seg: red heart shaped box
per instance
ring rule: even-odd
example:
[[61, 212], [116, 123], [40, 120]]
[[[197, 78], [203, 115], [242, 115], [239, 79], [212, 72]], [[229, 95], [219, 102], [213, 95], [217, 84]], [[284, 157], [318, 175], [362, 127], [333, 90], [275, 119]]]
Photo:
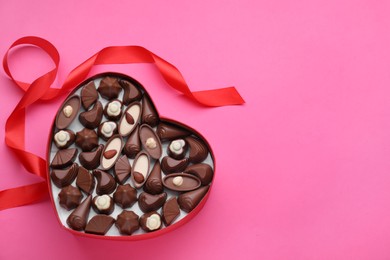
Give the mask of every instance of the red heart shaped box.
[[[51, 181], [48, 181], [49, 194], [50, 194], [52, 205], [59, 223], [63, 228], [75, 235], [91, 238], [132, 241], [141, 240], [156, 237], [168, 233], [185, 224], [195, 217], [201, 210], [204, 206], [210, 194], [213, 183], [216, 170], [216, 161], [211, 147], [205, 138], [198, 132], [194, 129], [175, 120], [165, 117], [159, 116], [160, 122], [165, 122], [180, 126], [200, 138], [208, 148], [213, 164], [213, 168], [214, 172], [213, 179], [209, 185], [208, 191], [196, 207], [180, 220], [173, 224], [153, 232], [146, 233], [127, 236], [107, 236], [97, 235], [76, 231], [63, 225], [55, 205], [55, 198], [53, 193]], [[143, 86], [143, 85], [134, 79], [124, 74], [112, 72], [97, 74], [87, 79], [74, 88], [74, 89], [65, 100], [66, 100], [88, 82], [102, 77], [109, 76], [125, 79], [136, 84], [136, 86], [142, 89], [152, 102], [154, 104], [153, 100]], [[50, 155], [54, 131], [55, 129], [55, 117], [52, 124], [51, 131], [48, 140], [46, 155], [47, 168], [47, 179], [50, 180]], [[159, 115], [157, 106], [155, 108], [158, 115]]]

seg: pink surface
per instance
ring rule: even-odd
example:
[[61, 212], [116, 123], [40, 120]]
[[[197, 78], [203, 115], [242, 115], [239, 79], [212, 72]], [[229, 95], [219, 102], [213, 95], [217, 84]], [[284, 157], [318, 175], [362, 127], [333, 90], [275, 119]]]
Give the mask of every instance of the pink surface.
[[[390, 259], [390, 221], [390, 67], [389, 4], [385, 1], [280, 1], [211, 1], [184, 3], [180, 1], [97, 1], [93, 4], [70, 1], [1, 1], [0, 6], [1, 39], [0, 52], [2, 56], [13, 41], [22, 36], [35, 35], [48, 39], [59, 49], [62, 58], [58, 83], [62, 82], [71, 69], [100, 49], [110, 45], [142, 45], [176, 65], [181, 71], [193, 91], [235, 85], [246, 100], [246, 105], [212, 109], [204, 108], [190, 102], [169, 88], [151, 65], [105, 66], [96, 71], [119, 71], [135, 77], [147, 88], [162, 115], [176, 119], [195, 128], [205, 136], [213, 147], [218, 163], [218, 171], [210, 198], [198, 216], [185, 226], [167, 235], [150, 240], [135, 242], [102, 241], [76, 237], [60, 228], [48, 199], [38, 204], [7, 210], [0, 212], [0, 259], [51, 259], [54, 253], [57, 259], [114, 259], [119, 256], [134, 259], [301, 259]], [[7, 117], [20, 98], [22, 94], [3, 73], [0, 79], [0, 157], [2, 162], [0, 190], [38, 181], [24, 170], [4, 145], [4, 125]], [[30, 150], [44, 156], [49, 126], [61, 100], [35, 106], [28, 113], [27, 143]], [[30, 80], [50, 68], [50, 62], [35, 48], [27, 48], [14, 54], [12, 68], [19, 79]]]

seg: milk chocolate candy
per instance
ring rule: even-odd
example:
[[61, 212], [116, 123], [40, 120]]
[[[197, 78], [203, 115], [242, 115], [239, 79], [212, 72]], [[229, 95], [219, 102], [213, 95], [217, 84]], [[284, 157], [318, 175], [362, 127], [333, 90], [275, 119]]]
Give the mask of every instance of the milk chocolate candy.
[[115, 224], [119, 231], [121, 235], [130, 235], [134, 232], [139, 229], [139, 216], [132, 211], [123, 210], [117, 217], [116, 223]]
[[86, 226], [89, 214], [92, 201], [92, 197], [90, 194], [69, 216], [67, 219], [67, 223], [69, 227], [75, 230], [80, 231], [84, 230]]
[[112, 136], [118, 133], [118, 130], [117, 123], [112, 121], [105, 121], [99, 125], [98, 132], [98, 136], [104, 140], [104, 141], [108, 141]]
[[54, 134], [53, 140], [58, 149], [65, 149], [69, 147], [75, 140], [75, 135], [73, 131], [66, 129], [62, 130], [61, 130]]
[[161, 157], [162, 153], [162, 146], [160, 141], [158, 137], [150, 126], [144, 124], [140, 126], [139, 133], [140, 140], [144, 149], [149, 153], [150, 157], [154, 159], [158, 159]]
[[118, 131], [121, 136], [128, 136], [135, 128], [137, 126], [141, 116], [142, 107], [140, 102], [135, 102], [130, 104], [124, 112], [120, 120], [119, 121], [118, 127]]
[[145, 191], [153, 195], [162, 193], [164, 188], [162, 182], [161, 169], [160, 162], [158, 161], [156, 161], [151, 172], [150, 173], [148, 178], [143, 187], [144, 191]]
[[209, 184], [212, 180], [214, 172], [210, 165], [204, 163], [201, 163], [197, 164], [189, 165], [184, 171], [184, 172], [192, 174], [196, 176], [201, 180], [201, 184], [204, 186]]
[[209, 186], [203, 186], [199, 188], [198, 189], [181, 194], [178, 198], [178, 203], [181, 209], [186, 212], [188, 213], [192, 211], [200, 202], [207, 193]]
[[157, 128], [156, 132], [162, 142], [163, 141], [172, 140], [182, 138], [190, 135], [190, 132], [176, 125], [171, 124], [167, 123], [163, 123], [161, 122], [157, 127]]
[[63, 188], [58, 195], [59, 199], [59, 205], [68, 210], [70, 210], [76, 208], [80, 203], [83, 197], [79, 189], [73, 186], [70, 185]]
[[184, 173], [177, 173], [175, 174], [171, 174], [164, 177], [163, 181], [163, 185], [167, 188], [171, 190], [181, 192], [194, 190], [200, 187], [201, 183], [201, 182], [198, 178], [193, 175]]
[[118, 159], [121, 154], [122, 149], [123, 145], [123, 141], [121, 137], [119, 135], [115, 135], [109, 139], [106, 144], [104, 148], [101, 156], [100, 163], [101, 169], [106, 170], [107, 170], [114, 166], [114, 165]]
[[114, 99], [106, 104], [106, 105], [103, 112], [106, 118], [107, 118], [110, 120], [115, 121], [119, 120], [122, 114], [122, 103], [120, 100], [116, 99]]
[[64, 103], [57, 114], [55, 123], [57, 128], [61, 130], [67, 128], [73, 121], [77, 115], [80, 108], [80, 100], [79, 96], [73, 95], [75, 96], [72, 96], [66, 101]]
[[188, 149], [188, 146], [185, 140], [183, 139], [177, 139], [170, 142], [167, 148], [167, 154], [171, 157], [177, 160], [183, 159]]
[[113, 198], [106, 194], [103, 195], [94, 197], [92, 203], [92, 207], [96, 213], [100, 214], [104, 214], [109, 215], [114, 211], [114, 202]]
[[128, 158], [134, 159], [137, 154], [141, 151], [141, 142], [139, 138], [139, 126], [137, 125], [128, 138], [124, 146], [123, 151], [126, 154]]
[[57, 187], [61, 188], [69, 185], [73, 182], [77, 175], [78, 171], [78, 166], [75, 162], [72, 166], [66, 169], [53, 169], [51, 172], [50, 176], [52, 181]]
[[91, 194], [92, 193], [95, 186], [95, 180], [92, 174], [85, 168], [81, 166], [78, 168], [78, 172], [76, 182], [77, 187], [81, 190], [87, 194]]
[[176, 197], [172, 197], [166, 201], [163, 206], [162, 211], [162, 219], [165, 225], [168, 226], [172, 224], [177, 218], [180, 214], [180, 209]]
[[143, 124], [147, 124], [153, 127], [157, 125], [159, 121], [159, 118], [157, 112], [149, 98], [145, 95], [144, 95], [142, 99], [142, 116], [141, 121]]
[[153, 212], [149, 212], [142, 215], [139, 221], [141, 227], [144, 231], [149, 232], [155, 231], [160, 229], [162, 226], [161, 215], [155, 211], [151, 211]]
[[161, 167], [162, 171], [166, 174], [183, 172], [182, 171], [187, 167], [188, 163], [188, 159], [186, 158], [179, 160], [174, 159], [168, 156], [164, 156], [161, 162]]
[[82, 151], [87, 152], [91, 151], [98, 146], [98, 137], [95, 131], [90, 129], [84, 128], [84, 129], [76, 133], [76, 145], [82, 149]]
[[76, 148], [69, 148], [67, 149], [59, 150], [55, 155], [52, 161], [50, 166], [55, 169], [62, 168], [64, 168], [71, 165], [75, 159], [77, 155], [78, 151]]
[[128, 184], [124, 185], [119, 185], [113, 196], [114, 198], [115, 203], [122, 207], [122, 208], [126, 208], [130, 207], [135, 204], [135, 203], [137, 200], [137, 192], [134, 188], [129, 185], [131, 184]]
[[88, 152], [81, 152], [79, 155], [79, 160], [80, 164], [86, 168], [86, 169], [91, 170], [95, 169], [99, 166], [100, 162], [101, 153], [102, 153], [104, 146], [105, 145], [99, 145], [94, 151]]
[[103, 107], [101, 102], [99, 101], [97, 101], [94, 106], [91, 110], [80, 113], [79, 118], [80, 123], [86, 127], [86, 128], [93, 129], [99, 126], [103, 116]]
[[122, 89], [118, 82], [118, 80], [117, 78], [106, 76], [108, 77], [103, 78], [100, 83], [98, 89], [97, 89], [101, 96], [109, 100], [113, 99], [118, 98], [119, 94], [120, 93]]
[[131, 175], [131, 179], [133, 183], [135, 188], [139, 188], [143, 186], [149, 174], [150, 162], [150, 158], [148, 153], [141, 151], [136, 157], [134, 160]]
[[90, 220], [86, 226], [85, 231], [87, 233], [89, 233], [99, 235], [105, 235], [114, 223], [115, 221], [115, 219], [109, 216], [105, 215], [96, 215]]
[[130, 82], [126, 80], [119, 80], [119, 84], [120, 84], [124, 91], [123, 96], [123, 104], [126, 105], [130, 104], [131, 102], [138, 101], [142, 98], [142, 93], [135, 85]]
[[167, 193], [163, 193], [154, 195], [146, 193], [147, 192], [142, 192], [139, 197], [138, 200], [138, 204], [141, 210], [146, 213], [146, 212], [155, 211], [162, 207], [165, 202], [167, 198]]
[[125, 156], [127, 155], [122, 155], [115, 164], [114, 169], [114, 176], [118, 183], [123, 184], [127, 181], [126, 180], [130, 177], [131, 170], [131, 166], [127, 157]]
[[82, 88], [81, 93], [81, 103], [85, 110], [87, 110], [94, 104], [95, 104], [98, 98], [98, 93], [96, 89], [95, 85], [93, 81], [90, 82]]
[[206, 145], [201, 140], [191, 136], [185, 138], [189, 146], [189, 152], [190, 150], [189, 157], [189, 161], [192, 163], [198, 163], [202, 162], [207, 158], [208, 154], [208, 150]]
[[113, 177], [108, 173], [101, 170], [95, 170], [94, 169], [93, 174], [97, 179], [96, 193], [99, 195], [108, 194], [112, 193], [115, 189], [116, 187], [116, 183]]

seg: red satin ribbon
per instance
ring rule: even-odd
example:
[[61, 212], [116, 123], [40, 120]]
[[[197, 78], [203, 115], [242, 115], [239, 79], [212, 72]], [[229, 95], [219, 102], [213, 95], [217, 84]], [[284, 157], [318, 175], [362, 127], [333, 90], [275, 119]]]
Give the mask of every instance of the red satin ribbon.
[[[60, 58], [58, 51], [51, 43], [39, 37], [30, 36], [21, 38], [14, 42], [10, 47], [6, 53], [3, 60], [3, 66], [6, 73], [25, 93], [7, 120], [5, 130], [5, 142], [14, 152], [27, 171], [43, 178], [43, 181], [37, 183], [0, 191], [0, 210], [33, 203], [48, 195], [47, 183], [46, 160], [25, 150], [25, 110], [32, 104], [39, 100], [50, 100], [70, 91], [77, 86], [87, 78], [91, 69], [94, 65], [111, 64], [153, 63], [169, 85], [191, 99], [203, 105], [213, 107], [229, 105], [239, 105], [245, 102], [234, 87], [210, 90], [191, 92], [179, 70], [171, 64], [143, 47], [137, 46], [117, 46], [104, 48], [78, 66], [69, 74], [61, 88], [50, 88], [57, 75]], [[11, 49], [17, 46], [26, 44], [34, 45], [45, 51], [51, 58], [55, 64], [55, 68], [38, 78], [30, 84], [16, 80], [13, 76], [8, 66], [8, 55]]]

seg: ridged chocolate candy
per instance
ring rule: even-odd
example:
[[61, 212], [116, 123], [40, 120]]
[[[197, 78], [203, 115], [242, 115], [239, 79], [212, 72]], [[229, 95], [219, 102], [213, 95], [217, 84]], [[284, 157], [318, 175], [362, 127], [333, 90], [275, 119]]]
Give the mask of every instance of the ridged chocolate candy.
[[127, 156], [128, 157], [133, 159], [141, 150], [141, 142], [139, 138], [139, 126], [137, 125], [128, 138], [124, 146], [123, 151]]
[[132, 211], [123, 210], [117, 217], [116, 223], [115, 224], [119, 231], [121, 235], [130, 235], [134, 232], [139, 229], [139, 216]]
[[197, 189], [201, 185], [201, 181], [195, 176], [190, 174], [182, 173], [172, 173], [174, 174], [167, 175], [163, 180], [163, 185], [167, 188], [174, 191], [182, 192], [189, 191]]
[[86, 168], [86, 169], [91, 170], [95, 169], [99, 166], [100, 162], [101, 153], [102, 153], [104, 145], [99, 145], [94, 151], [88, 152], [82, 152], [79, 154], [79, 158], [80, 164]]
[[62, 189], [61, 190], [58, 195], [59, 199], [59, 205], [68, 210], [74, 209], [75, 208], [79, 205], [81, 201], [83, 196], [78, 188], [75, 187], [71, 185], [67, 186]]
[[75, 230], [80, 231], [84, 230], [86, 226], [91, 206], [92, 201], [92, 197], [90, 194], [69, 216], [67, 219], [67, 223], [69, 227]]
[[183, 172], [182, 171], [187, 167], [188, 163], [188, 159], [186, 158], [179, 160], [174, 159], [168, 156], [164, 156], [161, 162], [161, 167], [162, 171], [166, 174]]
[[112, 193], [115, 189], [116, 187], [116, 183], [113, 177], [108, 173], [101, 170], [94, 170], [93, 173], [96, 178], [97, 178], [96, 193], [99, 195], [108, 194]]
[[56, 117], [56, 119], [55, 123], [57, 128], [60, 129], [64, 129], [68, 127], [73, 121], [77, 115], [80, 108], [80, 100], [79, 96], [74, 95], [65, 101], [63, 105], [60, 109]]
[[100, 214], [104, 214], [109, 215], [114, 211], [114, 202], [113, 198], [106, 194], [103, 195], [94, 197], [92, 203], [92, 207], [96, 213]]
[[88, 170], [81, 166], [78, 169], [78, 173], [76, 181], [76, 185], [84, 192], [88, 194], [90, 194], [92, 193], [95, 186], [95, 180], [93, 176]]
[[156, 131], [161, 141], [172, 140], [185, 137], [190, 135], [190, 132], [184, 129], [179, 126], [174, 125], [169, 123], [165, 123], [161, 122], [157, 127], [157, 129]]
[[143, 187], [144, 191], [145, 191], [151, 194], [159, 194], [163, 192], [164, 188], [162, 182], [161, 169], [160, 162], [158, 161], [156, 161], [150, 173], [148, 178]]
[[58, 149], [65, 149], [69, 147], [75, 140], [75, 135], [73, 131], [66, 129], [62, 130], [61, 130], [54, 134], [53, 140]]
[[139, 197], [138, 200], [138, 204], [140, 208], [143, 212], [146, 212], [155, 211], [162, 207], [165, 202], [167, 198], [167, 194], [165, 192], [160, 194], [153, 195], [145, 192], [142, 192]]
[[159, 117], [155, 108], [154, 107], [154, 106], [150, 100], [145, 94], [142, 99], [142, 116], [141, 121], [143, 124], [147, 124], [153, 127], [157, 125], [159, 121]]
[[111, 227], [115, 222], [115, 219], [110, 216], [104, 215], [96, 215], [90, 220], [86, 226], [85, 231], [87, 233], [89, 233], [99, 235], [105, 235]]
[[121, 86], [120, 86], [117, 78], [106, 76], [108, 77], [104, 77], [100, 82], [98, 89], [97, 89], [100, 94], [105, 98], [109, 100], [117, 98], [122, 89]]
[[139, 130], [139, 134], [140, 140], [144, 149], [147, 151], [151, 158], [156, 159], [156, 160], [160, 158], [162, 154], [162, 146], [160, 141], [158, 137], [154, 131], [149, 125], [144, 124], [140, 126]]
[[189, 152], [190, 150], [189, 157], [189, 161], [192, 163], [198, 163], [202, 162], [207, 158], [208, 154], [208, 149], [206, 145], [199, 139], [198, 139], [191, 136], [186, 138], [185, 139], [189, 146]]
[[70, 148], [66, 149], [58, 150], [53, 159], [50, 166], [53, 168], [57, 169], [60, 168], [64, 168], [71, 165], [75, 159], [78, 153], [78, 150], [75, 148]]
[[119, 185], [113, 196], [114, 198], [114, 202], [123, 208], [127, 208], [132, 206], [133, 205], [134, 205], [137, 200], [137, 190], [130, 186], [130, 184], [125, 184], [127, 185]]
[[81, 103], [85, 110], [88, 110], [92, 105], [96, 103], [98, 96], [98, 94], [95, 85], [93, 81], [90, 82], [82, 88], [81, 93]]
[[187, 167], [184, 171], [184, 172], [192, 174], [196, 176], [201, 180], [201, 184], [204, 186], [209, 184], [212, 180], [214, 172], [210, 165], [204, 163], [200, 163], [198, 164], [194, 164]]
[[209, 186], [203, 186], [199, 188], [198, 189], [181, 194], [178, 198], [178, 203], [181, 209], [186, 212], [188, 213], [194, 209], [200, 202], [207, 193], [208, 192]]
[[91, 110], [80, 113], [79, 118], [80, 123], [86, 127], [92, 129], [98, 127], [102, 119], [103, 113], [103, 107], [101, 102], [99, 101], [97, 101], [94, 106]]
[[141, 215], [139, 222], [142, 229], [147, 232], [150, 232], [158, 230], [162, 227], [162, 224], [161, 215], [155, 211], [154, 211], [143, 214], [142, 217]]
[[173, 221], [179, 217], [180, 213], [180, 209], [176, 197], [172, 197], [166, 201], [163, 206], [162, 211], [162, 219], [165, 225], [167, 226], [171, 225]]
[[73, 182], [77, 175], [78, 171], [78, 166], [75, 162], [73, 165], [66, 169], [53, 169], [50, 175], [53, 182], [57, 187], [61, 188], [69, 185]]
[[130, 177], [131, 170], [131, 166], [128, 159], [126, 155], [122, 155], [115, 164], [114, 169], [114, 174], [116, 179], [118, 183], [123, 184], [127, 181], [126, 180]]
[[98, 137], [95, 131], [87, 128], [84, 128], [84, 129], [76, 133], [76, 145], [82, 149], [82, 151], [87, 152], [91, 151], [98, 146]]
[[142, 93], [135, 85], [130, 82], [126, 80], [119, 80], [119, 83], [124, 90], [123, 97], [123, 104], [126, 105], [127, 105], [134, 101], [139, 101], [142, 97]]

